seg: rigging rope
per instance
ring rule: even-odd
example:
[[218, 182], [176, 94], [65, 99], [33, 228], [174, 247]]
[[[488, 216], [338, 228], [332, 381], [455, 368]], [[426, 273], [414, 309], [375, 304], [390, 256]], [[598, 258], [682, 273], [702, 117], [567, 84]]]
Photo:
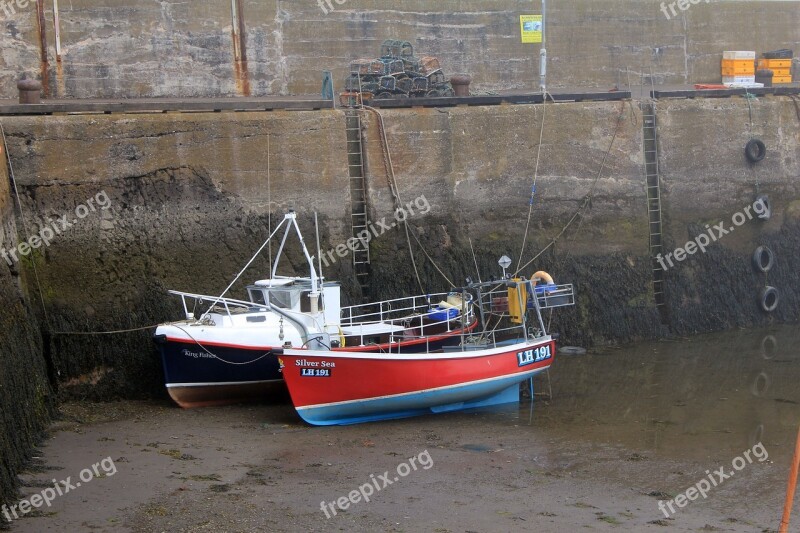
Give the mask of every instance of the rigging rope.
[[547, 107], [547, 97], [549, 93], [545, 91], [543, 95], [542, 110], [543, 108], [542, 118], [539, 136], [533, 181], [529, 203], [529, 210], [521, 249], [517, 266], [517, 273], [520, 269], [520, 266], [526, 247], [532, 215], [538, 174], [543, 137], [545, 122]]
[[[378, 110], [370, 106], [361, 106], [376, 115], [384, 165], [389, 185], [395, 204], [396, 211], [403, 209], [403, 205], [399, 193], [396, 182], [393, 165], [389, 148], [382, 115]], [[417, 282], [421, 292], [425, 292], [420, 276], [412, 248], [410, 237], [409, 225], [406, 217], [404, 217], [403, 224], [405, 232], [409, 253]], [[423, 253], [430, 258], [423, 248]], [[419, 245], [419, 240], [414, 236]]]
[[585, 208], [590, 205], [593, 192], [605, 168], [606, 162], [612, 150], [624, 117], [626, 103], [622, 102], [616, 126], [609, 146], [602, 160], [600, 168], [597, 175], [594, 179], [590, 188], [582, 203], [561, 231], [537, 254], [529, 261], [515, 272], [514, 276], [518, 275], [520, 271], [526, 268], [539, 258], [542, 254], [556, 244], [559, 239], [582, 213]]

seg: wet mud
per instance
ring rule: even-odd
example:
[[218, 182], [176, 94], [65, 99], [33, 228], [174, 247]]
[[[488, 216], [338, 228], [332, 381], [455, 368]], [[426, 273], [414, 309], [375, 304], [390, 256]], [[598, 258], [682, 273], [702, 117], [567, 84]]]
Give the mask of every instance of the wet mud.
[[[33, 471], [24, 474], [24, 495], [31, 496], [56, 479], [77, 478], [80, 471], [110, 456], [116, 468], [114, 474], [95, 478], [12, 525], [12, 531], [88, 530], [109, 531], [515, 531], [535, 529], [539, 531], [776, 531], [800, 412], [797, 342], [800, 338], [798, 326], [707, 335], [670, 342], [640, 343], [616, 349], [591, 350], [585, 355], [560, 355], [549, 375], [536, 379], [534, 400], [499, 408], [345, 427], [313, 428], [303, 424], [286, 402], [184, 411], [163, 402], [65, 403]], [[659, 501], [671, 501], [721, 466], [735, 474], [668, 516], [659, 507]], [[367, 501], [347, 502], [352, 493], [369, 484], [379, 486]], [[731, 465], [745, 450], [752, 460], [735, 470]], [[346, 503], [347, 509], [326, 507], [337, 500]]]

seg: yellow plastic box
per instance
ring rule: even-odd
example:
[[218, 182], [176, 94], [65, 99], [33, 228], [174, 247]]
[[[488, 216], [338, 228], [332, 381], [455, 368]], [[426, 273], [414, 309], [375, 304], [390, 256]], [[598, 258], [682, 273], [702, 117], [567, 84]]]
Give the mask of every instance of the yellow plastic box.
[[781, 69], [791, 69], [791, 59], [758, 59], [758, 69], [768, 69], [772, 70]]
[[755, 62], [751, 60], [731, 60], [723, 59], [721, 63], [721, 72], [723, 76], [755, 75]]

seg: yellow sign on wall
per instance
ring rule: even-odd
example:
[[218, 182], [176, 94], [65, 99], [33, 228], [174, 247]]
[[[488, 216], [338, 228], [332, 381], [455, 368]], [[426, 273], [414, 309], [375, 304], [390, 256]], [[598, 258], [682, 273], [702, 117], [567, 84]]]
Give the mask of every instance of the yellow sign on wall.
[[542, 43], [543, 23], [543, 19], [542, 15], [521, 15], [520, 18], [521, 33], [522, 43]]

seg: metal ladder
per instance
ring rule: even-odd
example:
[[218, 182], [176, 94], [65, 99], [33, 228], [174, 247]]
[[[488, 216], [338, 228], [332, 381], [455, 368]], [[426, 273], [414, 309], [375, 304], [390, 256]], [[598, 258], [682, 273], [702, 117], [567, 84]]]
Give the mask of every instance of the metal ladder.
[[368, 288], [370, 257], [369, 243], [364, 240], [359, 239], [358, 235], [365, 231], [370, 232], [370, 226], [368, 212], [365, 167], [364, 140], [361, 116], [358, 110], [347, 110], [346, 116], [347, 152], [350, 183], [351, 213], [351, 224], [352, 236], [355, 240], [352, 249], [352, 255], [355, 274], [363, 291]]
[[663, 310], [666, 304], [665, 300], [664, 269], [658, 259], [664, 253], [662, 207], [660, 184], [656, 108], [656, 104], [651, 99], [641, 103], [643, 123], [643, 148], [645, 167], [649, 229], [649, 243], [652, 266], [653, 290], [656, 306]]

